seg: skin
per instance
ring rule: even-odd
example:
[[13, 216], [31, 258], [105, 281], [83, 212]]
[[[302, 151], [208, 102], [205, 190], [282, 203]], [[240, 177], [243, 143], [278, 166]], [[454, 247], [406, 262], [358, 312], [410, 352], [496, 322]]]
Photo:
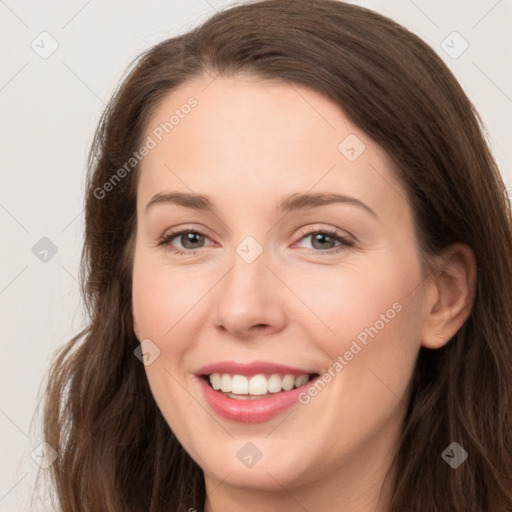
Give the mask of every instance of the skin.
[[[164, 417], [183, 446], [204, 471], [207, 495], [205, 511], [301, 511], [305, 510], [366, 512], [387, 511], [388, 485], [378, 497], [402, 428], [411, 378], [420, 346], [436, 349], [449, 341], [470, 313], [474, 295], [475, 261], [470, 248], [455, 243], [438, 260], [438, 269], [426, 280], [421, 268], [411, 209], [387, 154], [353, 123], [327, 98], [307, 88], [245, 76], [213, 78], [205, 75], [170, 92], [161, 102], [148, 123], [145, 137], [193, 95], [199, 103], [143, 160], [137, 194], [137, 228], [133, 273], [133, 301], [134, 330], [139, 340], [150, 339], [161, 352], [145, 369], [152, 393]], [[238, 423], [217, 416], [205, 401], [194, 375], [202, 365], [223, 361], [266, 361], [313, 369], [322, 376], [364, 329], [374, 325], [396, 302], [403, 308], [305, 405], [297, 404], [271, 420], [255, 424]], [[276, 203], [291, 194], [306, 192], [335, 192], [359, 199], [375, 212], [376, 217], [354, 204], [329, 204], [284, 215], [276, 211]], [[155, 194], [172, 191], [208, 194], [217, 208], [216, 214], [168, 203], [145, 208]], [[171, 230], [202, 230], [206, 236], [187, 243], [187, 237], [176, 236], [168, 243], [189, 253], [177, 256], [168, 246], [158, 246], [159, 239]], [[264, 249], [261, 255], [250, 264], [238, 255], [235, 248], [249, 235]], [[366, 145], [357, 160], [350, 162], [337, 146], [351, 133]], [[329, 239], [315, 243], [314, 236], [303, 234], [302, 227], [314, 233], [332, 228], [354, 243], [337, 253], [340, 243]], [[252, 468], [245, 467], [236, 454], [247, 442], [254, 443], [263, 456]]]

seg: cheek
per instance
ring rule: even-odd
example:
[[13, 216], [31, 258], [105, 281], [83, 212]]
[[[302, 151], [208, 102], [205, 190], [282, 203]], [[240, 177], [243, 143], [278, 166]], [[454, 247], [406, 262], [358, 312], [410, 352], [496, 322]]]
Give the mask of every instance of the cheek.
[[420, 282], [421, 277], [419, 262], [412, 257], [408, 260], [398, 258], [390, 254], [375, 254], [372, 258], [349, 261], [340, 268], [325, 267], [315, 272], [303, 273], [300, 278], [290, 274], [287, 282], [294, 282], [293, 289], [297, 296], [303, 299], [309, 310], [319, 333], [324, 332], [323, 340], [331, 340], [327, 351], [333, 355], [341, 350], [354, 339], [358, 337], [364, 342], [365, 337], [370, 338], [368, 331], [375, 333], [375, 327], [381, 335], [385, 332], [392, 333], [403, 328], [414, 318], [418, 318], [418, 301], [415, 293], [411, 293]]
[[348, 264], [337, 272], [318, 272], [313, 276], [303, 278], [294, 289], [300, 297], [307, 297], [307, 305], [321, 319], [323, 323], [312, 322], [311, 337], [324, 354], [322, 375], [327, 385], [337, 397], [341, 411], [350, 412], [353, 418], [360, 418], [363, 424], [377, 428], [380, 421], [384, 422], [395, 408], [398, 396], [403, 402], [412, 373], [419, 348], [422, 307], [421, 286], [421, 268], [412, 251], [408, 258], [400, 258], [392, 254], [379, 254], [362, 264]]
[[[146, 375], [154, 398], [163, 415], [173, 430], [180, 433], [181, 442], [190, 444], [194, 428], [185, 418], [196, 417], [202, 413], [197, 410], [197, 403], [190, 399], [189, 392], [184, 390], [183, 383], [191, 377], [182, 371], [182, 362], [191, 346], [191, 339], [195, 338], [190, 326], [195, 323], [190, 321], [194, 314], [193, 306], [205, 294], [205, 290], [199, 289], [197, 284], [190, 285], [201, 281], [194, 280], [192, 275], [179, 269], [172, 269], [154, 261], [150, 254], [136, 251], [133, 270], [132, 307], [140, 341], [150, 339], [161, 351], [150, 365], [145, 366]], [[178, 416], [176, 410], [181, 411]]]
[[360, 418], [362, 424], [377, 429], [380, 422], [385, 422], [395, 409], [398, 400], [406, 401], [404, 397], [412, 374], [420, 343], [419, 337], [421, 322], [421, 271], [416, 259], [398, 260], [390, 256], [362, 269], [351, 268], [351, 272], [340, 273], [339, 284], [325, 278], [316, 283], [323, 286], [325, 296], [321, 296], [317, 287], [310, 289], [317, 291], [310, 294], [311, 302], [323, 315], [324, 320], [335, 334], [323, 338], [322, 349], [326, 355], [324, 373], [332, 375], [329, 385], [338, 397], [341, 411], [350, 411], [354, 418]]
[[186, 340], [178, 335], [181, 328], [192, 323], [182, 320], [194, 318], [194, 307], [206, 294], [208, 290], [208, 283], [196, 277], [183, 267], [171, 269], [164, 264], [156, 262], [141, 250], [141, 254], [136, 253], [134, 262], [132, 300], [133, 314], [141, 339], [146, 338], [152, 339], [156, 344], [163, 348], [162, 344], [166, 344], [166, 340], [172, 340], [172, 344], [168, 343], [166, 349], [177, 351], [181, 349], [180, 338], [185, 346]]

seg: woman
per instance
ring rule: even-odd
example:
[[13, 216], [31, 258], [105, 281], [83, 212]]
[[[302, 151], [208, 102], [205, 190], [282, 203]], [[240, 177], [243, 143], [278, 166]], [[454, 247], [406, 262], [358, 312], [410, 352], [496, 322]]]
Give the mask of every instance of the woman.
[[234, 7], [219, 13], [189, 33], [162, 42], [140, 57], [108, 105], [97, 131], [90, 155], [83, 270], [90, 325], [59, 352], [49, 377], [45, 407], [45, 439], [60, 455], [50, 468], [62, 511], [228, 511], [299, 510], [378, 512], [427, 511], [503, 511], [512, 509], [511, 407], [512, 347], [512, 224], [504, 184], [483, 137], [477, 113], [449, 70], [427, 45], [395, 22], [361, 7], [330, 0], [270, 0]]

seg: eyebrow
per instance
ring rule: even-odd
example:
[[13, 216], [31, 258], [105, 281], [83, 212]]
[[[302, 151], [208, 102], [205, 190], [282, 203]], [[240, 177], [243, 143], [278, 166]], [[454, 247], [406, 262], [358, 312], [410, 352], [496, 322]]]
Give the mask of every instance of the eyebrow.
[[[342, 203], [357, 206], [363, 209], [378, 219], [377, 213], [359, 199], [342, 194], [330, 193], [296, 193], [278, 203], [276, 208], [277, 212], [287, 213], [337, 203]], [[197, 210], [215, 213], [217, 210], [212, 200], [207, 195], [179, 192], [171, 192], [167, 193], [159, 193], [152, 197], [146, 206], [146, 212], [151, 208], [159, 204], [175, 204]]]

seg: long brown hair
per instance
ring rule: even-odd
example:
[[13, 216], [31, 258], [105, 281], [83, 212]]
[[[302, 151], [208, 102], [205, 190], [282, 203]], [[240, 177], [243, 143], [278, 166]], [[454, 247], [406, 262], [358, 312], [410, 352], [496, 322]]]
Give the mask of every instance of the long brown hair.
[[[477, 260], [476, 296], [472, 312], [460, 330], [443, 348], [434, 351], [421, 347], [411, 387], [412, 391], [399, 449], [394, 460], [397, 469], [392, 488], [390, 511], [501, 512], [512, 509], [512, 218], [504, 184], [484, 138], [480, 117], [449, 69], [427, 44], [393, 21], [367, 9], [333, 0], [268, 0], [237, 5], [220, 12], [189, 33], [163, 41], [140, 56], [129, 69], [101, 118], [90, 153], [85, 216], [85, 242], [81, 261], [83, 293], [89, 317], [88, 327], [58, 350], [48, 376], [44, 406], [44, 438], [60, 455], [47, 471], [62, 511], [140, 511], [157, 512], [203, 510], [205, 495], [203, 472], [179, 444], [155, 403], [141, 362], [133, 354], [139, 343], [134, 334], [131, 312], [131, 276], [138, 165], [101, 198], [98, 192], [139, 148], [150, 115], [170, 90], [206, 72], [234, 77], [239, 73], [311, 87], [337, 103], [345, 114], [392, 157], [412, 210], [421, 251], [425, 261], [456, 241], [470, 245]], [[452, 469], [440, 455], [455, 440], [470, 456], [458, 469]]]

